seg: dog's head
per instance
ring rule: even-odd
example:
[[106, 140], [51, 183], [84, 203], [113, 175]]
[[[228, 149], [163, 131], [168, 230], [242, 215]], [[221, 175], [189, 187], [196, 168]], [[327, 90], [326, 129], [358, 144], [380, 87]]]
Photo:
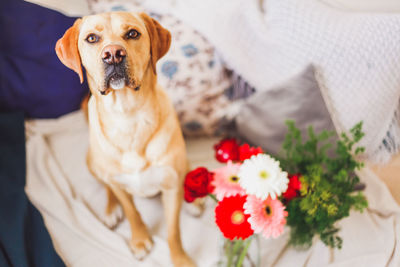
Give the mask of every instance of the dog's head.
[[138, 90], [145, 74], [149, 71], [156, 74], [156, 62], [169, 50], [171, 38], [169, 31], [164, 28], [155, 20], [143, 13], [138, 14], [125, 12], [112, 12], [84, 17], [75, 21], [74, 25], [67, 30], [62, 38], [58, 40], [55, 50], [61, 62], [69, 68], [75, 71], [79, 75], [81, 83], [83, 82], [83, 74], [81, 64], [85, 67], [87, 75], [92, 88], [96, 88], [102, 94], [106, 94], [111, 90], [119, 90], [127, 87], [133, 89]]

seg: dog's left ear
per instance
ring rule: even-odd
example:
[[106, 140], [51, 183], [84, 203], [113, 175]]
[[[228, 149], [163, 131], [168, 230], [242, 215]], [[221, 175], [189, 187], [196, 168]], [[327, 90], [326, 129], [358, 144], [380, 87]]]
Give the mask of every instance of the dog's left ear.
[[80, 78], [80, 82], [83, 83], [83, 75], [80, 55], [78, 49], [78, 41], [79, 31], [80, 25], [82, 21], [81, 19], [77, 19], [73, 25], [73, 26], [68, 29], [65, 33], [62, 38], [57, 41], [55, 49], [57, 55], [60, 60], [64, 65], [73, 70], [78, 74]]
[[151, 47], [151, 60], [152, 68], [155, 75], [156, 73], [156, 64], [159, 59], [166, 54], [169, 49], [171, 42], [171, 35], [169, 31], [161, 26], [158, 22], [150, 17], [146, 13], [141, 13], [140, 15], [144, 21], [148, 32], [150, 37]]

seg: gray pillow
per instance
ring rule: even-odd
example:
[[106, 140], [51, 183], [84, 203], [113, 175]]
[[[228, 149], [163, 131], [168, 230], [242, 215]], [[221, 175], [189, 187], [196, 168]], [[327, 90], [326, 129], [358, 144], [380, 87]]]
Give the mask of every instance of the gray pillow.
[[287, 132], [285, 121], [289, 119], [294, 120], [297, 127], [303, 132], [303, 137], [307, 135], [308, 126], [312, 125], [317, 133], [323, 130], [336, 131], [315, 78], [315, 71], [313, 66], [309, 66], [300, 74], [281, 86], [267, 91], [257, 92], [247, 99], [243, 105], [235, 120], [236, 127], [240, 137], [254, 145], [261, 146], [267, 153], [276, 154], [281, 150], [282, 143]]

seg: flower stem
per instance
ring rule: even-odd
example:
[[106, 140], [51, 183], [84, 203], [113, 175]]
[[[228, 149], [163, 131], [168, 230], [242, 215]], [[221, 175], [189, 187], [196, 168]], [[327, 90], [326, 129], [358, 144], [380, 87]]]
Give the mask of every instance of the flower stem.
[[227, 242], [227, 246], [228, 244], [227, 253], [228, 260], [227, 265], [227, 267], [231, 267], [232, 266], [233, 258], [234, 257], [232, 249], [233, 249], [233, 244], [228, 239]]
[[242, 265], [248, 250], [252, 240], [252, 237], [249, 237], [251, 238], [247, 238], [249, 239], [245, 241], [245, 244], [243, 249], [241, 253], [237, 262], [236, 267], [242, 267]]
[[208, 194], [208, 196], [210, 196], [217, 204], [218, 202], [218, 201], [215, 195], [213, 194]]
[[233, 240], [233, 250], [232, 254], [234, 258], [237, 254], [239, 250], [240, 252], [241, 248], [242, 250], [243, 244], [242, 240], [238, 239], [237, 238], [234, 242]]

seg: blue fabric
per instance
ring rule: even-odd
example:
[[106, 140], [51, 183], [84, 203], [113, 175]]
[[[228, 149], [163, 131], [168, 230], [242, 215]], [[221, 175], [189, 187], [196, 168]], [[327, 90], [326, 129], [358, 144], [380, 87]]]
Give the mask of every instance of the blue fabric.
[[87, 83], [80, 85], [78, 75], [63, 65], [58, 59], [54, 50], [56, 42], [73, 23], [75, 19], [46, 8], [20, 0], [0, 0], [0, 111], [23, 111], [26, 117], [39, 118], [55, 118], [75, 110], [79, 109], [81, 100], [88, 91]]
[[32, 205], [27, 198], [24, 191], [26, 170], [25, 153], [24, 118], [23, 112], [18, 113], [6, 114], [0, 113], [0, 267], [12, 266], [19, 267], [56, 267], [65, 266], [54, 250], [53, 246], [40, 214]]

